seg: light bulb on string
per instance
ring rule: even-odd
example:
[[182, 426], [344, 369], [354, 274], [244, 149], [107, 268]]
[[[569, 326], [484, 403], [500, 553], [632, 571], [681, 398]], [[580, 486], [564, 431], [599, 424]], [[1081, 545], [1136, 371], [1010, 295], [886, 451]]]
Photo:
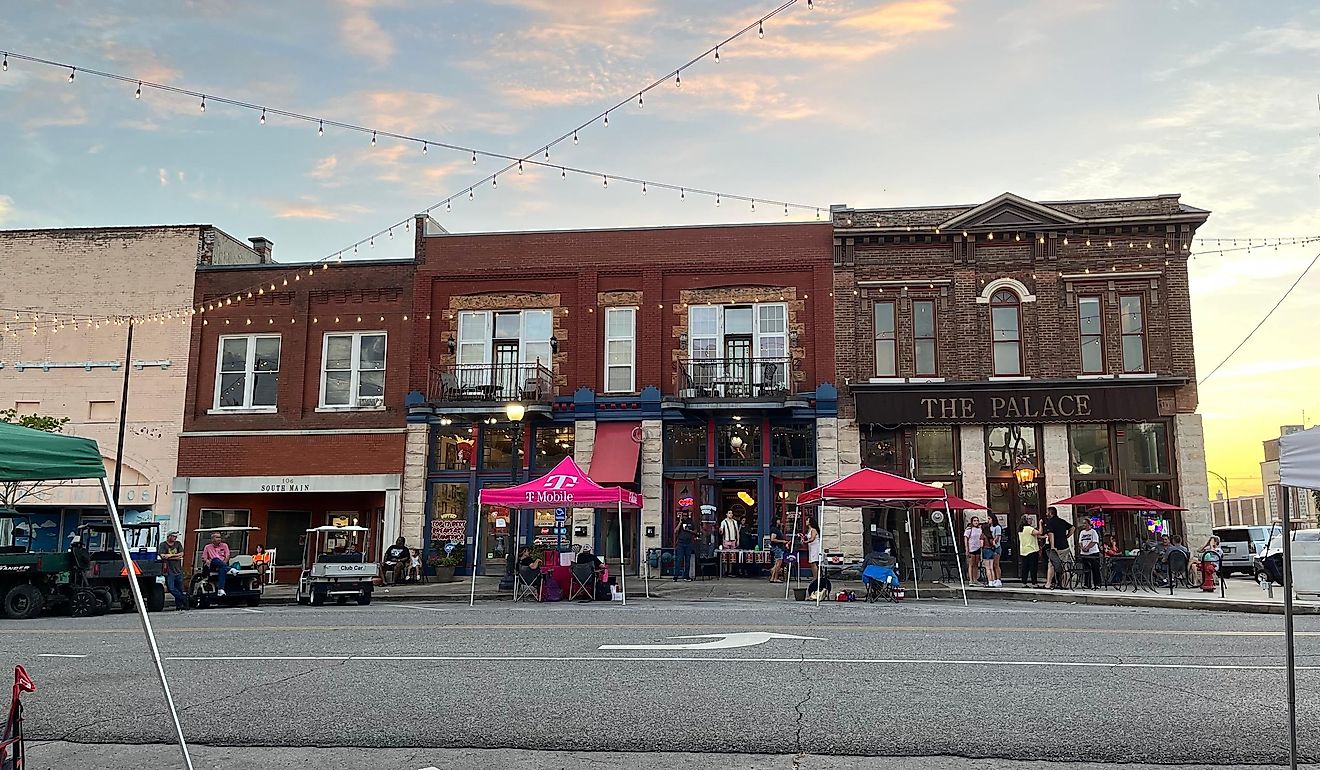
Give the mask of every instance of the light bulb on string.
[[497, 188], [497, 176], [493, 175], [491, 179], [493, 188]]
[[323, 120], [318, 120], [318, 136], [323, 136], [324, 132]]
[[721, 203], [721, 197], [719, 193], [717, 193], [715, 205], [719, 207]]
[[751, 199], [751, 205], [750, 207], [751, 211], [755, 211], [756, 207], [755, 206], [755, 199]]
[[807, 6], [809, 10], [814, 10], [814, 0], [807, 0]]
[[452, 199], [446, 199], [445, 204], [446, 211], [452, 211], [451, 200]]
[[645, 181], [643, 181], [642, 186], [642, 193], [644, 196], [647, 192], [647, 186]]
[[71, 68], [70, 73], [68, 77], [68, 82], [73, 83], [75, 79], [76, 72], [76, 68]]
[[719, 47], [717, 46], [714, 50], [714, 61], [718, 64], [720, 61]]
[[608, 176], [602, 174], [603, 184], [604, 187], [608, 187]]
[[477, 156], [475, 150], [472, 151], [471, 160], [471, 162], [474, 166], [477, 162]]
[[575, 129], [572, 136], [573, 144], [576, 145], [579, 143], [578, 134], [577, 130]]
[[200, 101], [199, 107], [199, 111], [204, 113], [206, 110], [205, 97], [206, 96], [202, 95]]
[[547, 161], [549, 158], [548, 145], [544, 150], [544, 157]]
[[517, 165], [517, 169], [519, 174], [523, 174], [524, 168], [523, 170], [523, 165], [521, 160], [519, 160]]
[[681, 88], [682, 83], [681, 78], [681, 71], [675, 73], [675, 88]]
[[561, 167], [561, 178], [566, 178], [566, 171], [564, 167]]
[[604, 120], [603, 122], [604, 126], [608, 127], [609, 123], [609, 112], [607, 111], [604, 116]]
[[764, 37], [764, 32], [763, 21], [758, 21], [758, 38], [763, 39]]
[[685, 200], [685, 190], [684, 188], [680, 188], [680, 198], [681, 200]]
[[266, 109], [262, 107], [262, 111], [259, 120], [259, 125], [265, 125], [266, 121]]
[[788, 206], [789, 205], [785, 204], [784, 209], [784, 215], [786, 218], [789, 214]]
[[7, 53], [3, 55], [3, 59], [0, 63], [0, 71], [8, 71], [8, 64]]
[[638, 98], [638, 104], [639, 108], [644, 107], [644, 103], [643, 94], [639, 91]]
[[423, 146], [422, 152], [424, 155], [428, 154], [428, 143], [424, 141]]
[[141, 99], [142, 91], [142, 84], [139, 80], [135, 93], [135, 99]]
[[375, 147], [377, 143], [377, 132], [373, 129], [370, 142], [370, 146]]

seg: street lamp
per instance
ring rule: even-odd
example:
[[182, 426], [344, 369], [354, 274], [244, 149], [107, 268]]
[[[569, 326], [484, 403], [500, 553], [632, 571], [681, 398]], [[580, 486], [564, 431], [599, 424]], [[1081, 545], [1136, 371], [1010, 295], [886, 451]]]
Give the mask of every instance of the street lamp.
[[[518, 485], [519, 451], [521, 440], [522, 421], [526, 411], [524, 405], [515, 401], [505, 405], [505, 415], [512, 425], [511, 466], [511, 481], [514, 486]], [[501, 591], [510, 591], [514, 588], [517, 541], [518, 535], [516, 523], [519, 512], [510, 509], [510, 519], [507, 523], [509, 534], [506, 550], [506, 570], [500, 581], [498, 588]]]
[[1233, 526], [1231, 512], [1231, 496], [1229, 492], [1229, 487], [1227, 478], [1213, 471], [1207, 469], [1207, 473], [1218, 479], [1224, 487], [1225, 507], [1226, 525]]

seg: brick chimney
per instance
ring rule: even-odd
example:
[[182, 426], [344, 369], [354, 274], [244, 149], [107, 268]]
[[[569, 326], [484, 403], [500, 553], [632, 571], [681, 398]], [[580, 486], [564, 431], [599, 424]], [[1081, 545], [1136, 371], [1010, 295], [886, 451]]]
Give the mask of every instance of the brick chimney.
[[265, 237], [254, 237], [249, 239], [253, 249], [258, 255], [260, 264], [269, 264], [273, 262], [272, 254], [273, 242]]

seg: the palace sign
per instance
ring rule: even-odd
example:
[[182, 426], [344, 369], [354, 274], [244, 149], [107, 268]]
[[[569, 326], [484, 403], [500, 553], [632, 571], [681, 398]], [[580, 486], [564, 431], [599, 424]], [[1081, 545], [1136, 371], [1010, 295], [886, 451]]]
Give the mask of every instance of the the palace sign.
[[1025, 388], [1021, 389], [982, 389], [957, 391], [950, 389], [879, 389], [856, 392], [857, 416], [859, 423], [894, 425], [902, 424], [1087, 422], [1134, 421], [1152, 419], [1159, 416], [1157, 388], [1149, 385], [1142, 386]]

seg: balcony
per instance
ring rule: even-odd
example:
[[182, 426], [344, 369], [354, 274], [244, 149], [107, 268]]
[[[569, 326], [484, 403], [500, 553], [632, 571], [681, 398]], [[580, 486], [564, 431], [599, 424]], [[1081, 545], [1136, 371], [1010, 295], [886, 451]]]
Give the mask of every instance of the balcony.
[[442, 367], [431, 365], [427, 399], [432, 403], [485, 404], [519, 401], [532, 404], [550, 402], [555, 396], [554, 374], [550, 369], [538, 363], [459, 364]]
[[696, 399], [783, 400], [788, 396], [789, 390], [791, 358], [785, 357], [736, 357], [723, 359], [695, 358], [681, 358], [678, 362], [678, 376], [679, 398], [686, 400]]

